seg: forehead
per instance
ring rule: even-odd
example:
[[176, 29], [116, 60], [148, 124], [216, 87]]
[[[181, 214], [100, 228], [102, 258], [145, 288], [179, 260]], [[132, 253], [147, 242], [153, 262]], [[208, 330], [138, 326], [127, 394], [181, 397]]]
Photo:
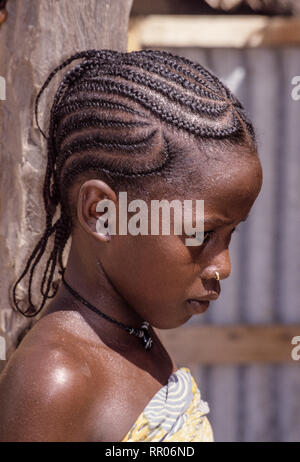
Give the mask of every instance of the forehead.
[[232, 221], [242, 219], [248, 214], [261, 188], [262, 182], [262, 169], [257, 153], [249, 153], [249, 150], [239, 146], [226, 145], [217, 139], [202, 146], [190, 139], [185, 142], [184, 159], [174, 177], [168, 184], [174, 192], [170, 191], [172, 198], [182, 199], [204, 200], [205, 216], [216, 215], [223, 219]]
[[204, 199], [205, 211], [210, 211], [232, 220], [239, 219], [241, 215], [247, 215], [260, 191], [262, 183], [262, 168], [258, 157], [256, 153], [250, 153], [241, 147], [237, 147], [236, 149], [232, 148], [227, 151], [209, 152], [203, 155], [202, 153], [197, 155], [195, 151], [189, 154], [191, 170], [189, 172], [189, 190], [193, 198]]
[[[202, 182], [202, 189], [201, 193], [205, 202], [205, 208], [222, 214], [225, 218], [229, 218], [233, 220], [238, 218], [240, 214], [248, 214], [261, 188], [262, 180], [262, 173], [259, 159], [255, 156], [247, 156], [241, 158], [235, 159], [235, 162], [224, 162], [223, 165], [217, 165], [213, 168], [208, 168]], [[194, 195], [197, 189], [193, 184]]]

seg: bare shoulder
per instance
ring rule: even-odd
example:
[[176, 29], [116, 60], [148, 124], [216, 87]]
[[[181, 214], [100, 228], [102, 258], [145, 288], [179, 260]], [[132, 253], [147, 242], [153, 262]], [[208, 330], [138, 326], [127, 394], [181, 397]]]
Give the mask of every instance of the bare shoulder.
[[[99, 376], [96, 383], [87, 356], [82, 353], [82, 347], [77, 346], [76, 337], [67, 324], [73, 323], [73, 327], [84, 329], [83, 325], [74, 314], [54, 313], [40, 320], [26, 336], [10, 359], [0, 378], [0, 440], [5, 441], [87, 441], [89, 437], [89, 411], [93, 404], [94, 390], [97, 384], [97, 397], [102, 396], [99, 387]], [[87, 333], [87, 339], [92, 338]], [[105, 379], [102, 386], [105, 388]]]

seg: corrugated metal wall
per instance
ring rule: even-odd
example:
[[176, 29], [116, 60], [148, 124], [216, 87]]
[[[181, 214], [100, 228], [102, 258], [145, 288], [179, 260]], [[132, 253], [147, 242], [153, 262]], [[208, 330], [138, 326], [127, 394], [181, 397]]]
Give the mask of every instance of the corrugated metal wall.
[[[216, 49], [173, 49], [169, 50], [192, 59], [209, 68], [227, 83], [247, 108], [256, 128], [264, 174], [263, 188], [247, 222], [239, 225], [240, 232], [234, 234], [231, 244], [232, 275], [221, 284], [222, 293], [219, 299], [211, 304], [210, 309], [203, 315], [190, 320], [189, 324], [206, 323], [225, 324], [250, 323], [299, 323], [300, 317], [300, 101], [293, 101], [291, 79], [300, 73], [300, 48]], [[236, 366], [225, 365], [213, 366], [189, 365], [200, 387], [203, 399], [207, 400], [210, 406], [210, 418], [214, 431], [216, 441], [300, 441], [300, 360], [290, 364], [276, 365], [271, 364]]]

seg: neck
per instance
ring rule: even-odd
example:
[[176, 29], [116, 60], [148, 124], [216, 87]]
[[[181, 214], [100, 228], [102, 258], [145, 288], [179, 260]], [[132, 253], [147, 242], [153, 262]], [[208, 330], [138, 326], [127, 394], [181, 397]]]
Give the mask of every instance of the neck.
[[[95, 257], [96, 253], [91, 251], [89, 256], [86, 251], [82, 254], [78, 247], [72, 244], [69, 255], [67, 266], [64, 275], [66, 281], [81, 297], [103, 313], [127, 326], [139, 329], [144, 320], [137, 314], [120, 294], [113, 285], [103, 268], [100, 261]], [[83, 303], [71, 294], [64, 284], [61, 284], [57, 295], [49, 305], [45, 314], [59, 310], [70, 310], [79, 312], [104, 342], [112, 346], [129, 347], [142, 347], [141, 340], [120, 327], [104, 318], [91, 310]]]

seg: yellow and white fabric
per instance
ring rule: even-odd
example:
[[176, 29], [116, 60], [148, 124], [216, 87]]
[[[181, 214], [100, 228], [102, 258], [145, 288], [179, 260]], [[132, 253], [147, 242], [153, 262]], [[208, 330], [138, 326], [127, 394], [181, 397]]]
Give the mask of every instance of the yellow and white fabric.
[[195, 381], [188, 368], [182, 367], [173, 373], [170, 377], [167, 384], [156, 393], [122, 441], [125, 442], [213, 442], [213, 431], [206, 415], [210, 411], [207, 402], [201, 400], [200, 392]]

